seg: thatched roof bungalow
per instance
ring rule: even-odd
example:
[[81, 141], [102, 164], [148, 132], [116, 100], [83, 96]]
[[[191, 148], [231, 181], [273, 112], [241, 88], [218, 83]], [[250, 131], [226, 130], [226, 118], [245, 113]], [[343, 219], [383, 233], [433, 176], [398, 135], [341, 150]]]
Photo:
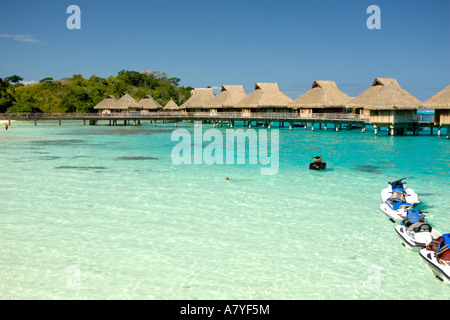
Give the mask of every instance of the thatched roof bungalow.
[[212, 105], [212, 99], [215, 97], [213, 93], [213, 88], [198, 88], [191, 90], [191, 97], [178, 108], [184, 110], [188, 112], [200, 112], [205, 111], [211, 109]]
[[141, 109], [141, 108], [136, 100], [127, 93], [123, 96], [117, 101], [117, 104], [121, 110], [125, 111], [135, 111]]
[[337, 88], [335, 81], [316, 80], [313, 84], [312, 88], [293, 101], [290, 105], [294, 110], [299, 110], [300, 113], [337, 113], [345, 111], [346, 105], [351, 98], [346, 94]]
[[141, 110], [141, 113], [155, 112], [158, 110], [162, 109], [162, 106], [149, 95], [147, 95], [141, 99], [138, 103], [138, 108], [142, 109]]
[[347, 108], [362, 108], [364, 114], [370, 114], [370, 123], [377, 125], [411, 124], [413, 120], [413, 116], [417, 114], [417, 110], [420, 106], [421, 102], [416, 98], [401, 87], [398, 83], [396, 79], [388, 78], [376, 78], [371, 87], [366, 90], [359, 95], [352, 99], [347, 104]]
[[444, 89], [440, 91], [422, 103], [422, 107], [425, 109], [435, 109], [435, 125], [440, 126], [450, 126], [450, 85], [447, 85]]
[[110, 113], [114, 110], [115, 111], [120, 108], [119, 107], [117, 103], [118, 100], [112, 95], [108, 95], [107, 97], [97, 104], [94, 108], [95, 109], [100, 111], [97, 112], [105, 114], [106, 113]]
[[212, 103], [212, 107], [211, 112], [216, 112], [220, 111], [225, 112], [232, 112], [236, 111], [236, 105], [243, 99], [247, 96], [242, 85], [223, 85], [220, 93], [213, 98]]
[[164, 106], [163, 110], [166, 111], [175, 111], [179, 109], [179, 106], [175, 103], [173, 99], [172, 99]]
[[289, 105], [293, 100], [280, 91], [277, 83], [256, 83], [254, 91], [240, 101], [236, 104], [236, 108], [241, 109], [244, 113], [259, 112], [289, 112], [293, 110]]

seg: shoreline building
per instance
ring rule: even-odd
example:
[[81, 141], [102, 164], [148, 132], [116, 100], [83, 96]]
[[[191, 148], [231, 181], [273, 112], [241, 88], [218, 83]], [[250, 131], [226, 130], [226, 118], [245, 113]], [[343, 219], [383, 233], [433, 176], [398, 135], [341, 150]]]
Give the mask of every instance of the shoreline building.
[[191, 91], [191, 97], [180, 106], [179, 109], [188, 112], [206, 112], [210, 110], [212, 106], [212, 99], [215, 97], [213, 93], [213, 88], [196, 88]]
[[368, 115], [370, 124], [374, 125], [376, 135], [380, 127], [388, 127], [390, 135], [397, 133], [402, 135], [413, 122], [421, 103], [418, 99], [402, 88], [398, 83], [396, 79], [390, 78], [376, 78], [371, 87], [367, 89], [359, 95], [350, 100], [347, 104], [347, 108], [351, 108], [362, 109], [362, 113]]
[[292, 112], [292, 109], [289, 105], [293, 100], [289, 97], [279, 90], [279, 87], [277, 83], [256, 83], [254, 91], [252, 92], [236, 104], [236, 108], [241, 110], [244, 115], [248, 116], [255, 112], [274, 112], [281, 113]]
[[140, 112], [144, 114], [146, 113], [153, 112], [157, 112], [157, 111], [162, 109], [162, 106], [155, 100], [149, 95], [147, 95], [141, 99], [138, 103], [138, 108], [140, 108]]
[[117, 102], [118, 107], [121, 112], [137, 112], [141, 109], [136, 100], [127, 93], [125, 95], [120, 98]]
[[170, 100], [163, 108], [164, 111], [177, 111], [179, 110], [179, 106], [175, 103], [173, 99], [170, 99]]
[[98, 110], [99, 113], [104, 114], [108, 114], [112, 113], [113, 110], [117, 110], [118, 107], [117, 102], [118, 100], [112, 95], [108, 95], [106, 98], [101, 101], [95, 106], [94, 107], [95, 110]]
[[214, 97], [212, 101], [211, 113], [226, 112], [238, 112], [235, 105], [247, 96], [242, 85], [222, 85], [221, 92]]
[[350, 101], [351, 97], [350, 97], [339, 89], [334, 81], [317, 80], [313, 82], [312, 88], [290, 103], [290, 107], [299, 113], [342, 113], [346, 112], [346, 104]]
[[435, 111], [434, 125], [438, 128], [438, 135], [440, 135], [440, 131], [442, 127], [445, 127], [447, 131], [447, 138], [449, 138], [450, 122], [450, 85], [447, 85], [446, 87], [422, 103], [422, 108], [427, 109], [434, 109]]

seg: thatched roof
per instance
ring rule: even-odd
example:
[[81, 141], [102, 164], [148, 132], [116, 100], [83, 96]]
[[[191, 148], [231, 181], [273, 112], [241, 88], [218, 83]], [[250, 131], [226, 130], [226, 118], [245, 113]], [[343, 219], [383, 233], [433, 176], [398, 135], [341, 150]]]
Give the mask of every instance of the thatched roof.
[[164, 106], [163, 110], [178, 110], [179, 108], [177, 104], [175, 103], [173, 99], [172, 99]]
[[236, 107], [243, 108], [260, 108], [283, 107], [287, 107], [293, 100], [280, 91], [277, 83], [256, 83], [255, 90], [235, 105]]
[[336, 107], [340, 107], [344, 108], [351, 98], [346, 94], [337, 88], [335, 81], [328, 81], [318, 80], [313, 82], [312, 88], [296, 99], [290, 104], [291, 107], [296, 108], [321, 108]]
[[191, 97], [184, 103], [179, 107], [180, 109], [197, 108], [210, 108], [212, 104], [212, 99], [215, 97], [213, 93], [213, 88], [197, 88], [192, 90], [191, 91]]
[[135, 108], [139, 108], [138, 103], [137, 101], [128, 94], [126, 94], [123, 96], [118, 100], [117, 101], [115, 106], [114, 109], [122, 109]]
[[370, 110], [395, 110], [399, 109], [404, 110], [414, 110], [419, 108], [421, 104], [420, 100], [419, 100], [402, 88], [401, 88], [396, 79], [388, 78], [376, 78], [371, 87], [366, 90], [356, 97], [350, 100], [347, 104], [347, 108], [362, 108]]
[[108, 95], [105, 99], [98, 103], [94, 108], [95, 109], [115, 109], [117, 106], [117, 102], [118, 100], [112, 95]]
[[247, 96], [242, 85], [223, 85], [219, 94], [213, 98], [212, 102], [212, 106], [215, 108], [231, 107], [235, 107], [238, 102], [239, 102]]
[[422, 103], [422, 107], [426, 109], [450, 109], [450, 85], [449, 85]]
[[162, 109], [162, 106], [149, 95], [147, 95], [144, 97], [138, 102], [138, 106], [143, 109], [146, 110], [155, 110]]

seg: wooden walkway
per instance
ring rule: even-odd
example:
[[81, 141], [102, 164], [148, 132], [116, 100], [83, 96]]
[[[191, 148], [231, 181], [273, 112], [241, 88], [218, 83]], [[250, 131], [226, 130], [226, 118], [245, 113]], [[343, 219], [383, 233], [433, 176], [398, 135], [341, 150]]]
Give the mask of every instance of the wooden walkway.
[[[203, 112], [150, 112], [146, 113], [132, 112], [103, 114], [95, 113], [0, 113], [0, 120], [20, 120], [24, 121], [53, 120], [148, 120], [170, 120], [174, 121], [179, 120], [221, 120], [244, 121], [291, 122], [334, 122], [347, 123], [370, 124], [370, 117], [367, 115], [348, 113], [271, 113], [262, 112], [258, 113], [226, 112], [215, 113]], [[416, 123], [432, 124], [434, 121], [434, 116], [416, 116], [413, 121]]]
[[[308, 123], [312, 124], [319, 123], [321, 129], [322, 123], [326, 130], [327, 124], [333, 124], [336, 131], [343, 125], [356, 126], [362, 127], [364, 133], [366, 125], [372, 125], [369, 115], [346, 113], [274, 113], [264, 112], [254, 113], [232, 112], [220, 112], [216, 113], [204, 112], [173, 112], [150, 112], [146, 113], [134, 112], [128, 112], [104, 114], [94, 113], [0, 113], [0, 120], [5, 120], [34, 121], [36, 126], [38, 121], [51, 120], [58, 120], [60, 125], [63, 120], [81, 120], [85, 123], [93, 125], [101, 121], [109, 121], [109, 124], [115, 125], [118, 121], [122, 121], [125, 125], [129, 124], [140, 125], [141, 121], [151, 121], [156, 125], [157, 121], [171, 122], [186, 121], [198, 121], [214, 123], [227, 123], [234, 125], [234, 121], [240, 121], [251, 127], [252, 122], [261, 123], [266, 125], [270, 128], [271, 122], [278, 122], [282, 128], [288, 122], [290, 130], [293, 126], [307, 126]], [[377, 130], [382, 126], [389, 128], [400, 126], [404, 128], [409, 127], [414, 128], [414, 130], [424, 127], [434, 128], [434, 116], [428, 115], [422, 116], [417, 114], [410, 123], [376, 125], [375, 134], [377, 134]], [[315, 126], [311, 126], [313, 131]]]

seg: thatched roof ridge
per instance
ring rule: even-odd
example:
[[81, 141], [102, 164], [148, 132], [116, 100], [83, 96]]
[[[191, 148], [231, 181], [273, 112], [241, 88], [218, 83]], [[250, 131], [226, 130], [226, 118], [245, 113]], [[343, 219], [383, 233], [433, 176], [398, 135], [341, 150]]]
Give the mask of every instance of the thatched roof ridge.
[[178, 110], [179, 108], [179, 106], [175, 103], [173, 99], [172, 99], [164, 106], [163, 110]]
[[415, 110], [419, 108], [421, 104], [420, 100], [419, 100], [402, 88], [398, 83], [396, 79], [388, 78], [376, 78], [371, 87], [366, 90], [356, 97], [350, 100], [347, 104], [347, 108], [362, 108], [370, 110]]
[[316, 80], [313, 84], [311, 89], [306, 92], [292, 102], [290, 106], [294, 108], [316, 108], [339, 107], [345, 107], [351, 98], [346, 94], [339, 89], [334, 81]]
[[118, 108], [122, 109], [126, 109], [130, 107], [133, 108], [138, 108], [138, 102], [132, 97], [131, 97], [128, 93], [123, 96], [117, 101]]
[[422, 107], [426, 109], [450, 109], [450, 85], [447, 85], [446, 87], [422, 103]]
[[142, 108], [142, 109], [151, 110], [155, 110], [162, 109], [162, 106], [149, 95], [147, 95], [141, 99], [138, 103], [138, 106]]
[[180, 109], [193, 108], [210, 108], [212, 105], [212, 99], [215, 97], [213, 93], [213, 88], [196, 88], [192, 90], [191, 91], [191, 97], [179, 107]]
[[108, 95], [108, 96], [97, 104], [94, 108], [95, 109], [115, 109], [117, 106], [117, 102], [118, 100], [112, 95]]
[[235, 105], [236, 107], [245, 108], [260, 108], [283, 107], [287, 107], [293, 100], [280, 91], [277, 83], [256, 83], [255, 90]]
[[238, 102], [239, 102], [247, 96], [242, 85], [223, 85], [220, 93], [213, 98], [212, 102], [212, 106], [216, 108], [229, 107], [235, 107]]

